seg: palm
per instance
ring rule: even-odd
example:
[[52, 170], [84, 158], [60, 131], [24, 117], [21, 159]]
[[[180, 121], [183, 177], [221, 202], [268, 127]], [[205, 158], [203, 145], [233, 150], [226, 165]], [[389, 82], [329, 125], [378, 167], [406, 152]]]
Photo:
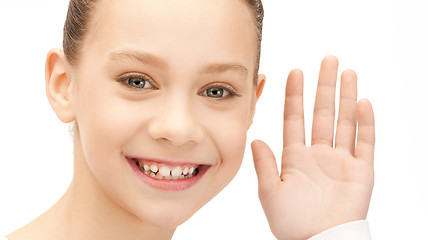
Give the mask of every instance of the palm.
[[[368, 101], [362, 101], [357, 104], [356, 74], [351, 71], [342, 73], [341, 97], [335, 147], [333, 148], [335, 96], [335, 86], [337, 75], [337, 60], [333, 57], [326, 57], [322, 64], [315, 106], [312, 136], [312, 147], [306, 147], [305, 142], [303, 107], [303, 77], [300, 71], [296, 70], [291, 72], [287, 84], [286, 98], [284, 112], [284, 148], [282, 160], [281, 174], [278, 173], [272, 152], [264, 143], [256, 140], [253, 144], [253, 150], [255, 165], [259, 180], [259, 193], [260, 199], [271, 228], [276, 237], [280, 239], [298, 239], [309, 238], [317, 233], [337, 225], [354, 220], [365, 219], [368, 209], [373, 183], [373, 164], [374, 132], [373, 115], [371, 107]], [[357, 146], [355, 147], [357, 121], [359, 126]]]

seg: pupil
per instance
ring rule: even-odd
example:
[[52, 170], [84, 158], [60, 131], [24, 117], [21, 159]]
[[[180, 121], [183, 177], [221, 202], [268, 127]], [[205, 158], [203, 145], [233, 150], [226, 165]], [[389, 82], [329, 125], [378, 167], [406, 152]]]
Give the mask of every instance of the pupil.
[[223, 89], [218, 88], [215, 88], [211, 89], [209, 93], [211, 93], [208, 95], [212, 95], [210, 96], [214, 97], [218, 98], [223, 96]]
[[132, 85], [139, 88], [143, 88], [145, 85], [145, 83], [138, 78], [131, 78], [130, 81], [131, 85]]

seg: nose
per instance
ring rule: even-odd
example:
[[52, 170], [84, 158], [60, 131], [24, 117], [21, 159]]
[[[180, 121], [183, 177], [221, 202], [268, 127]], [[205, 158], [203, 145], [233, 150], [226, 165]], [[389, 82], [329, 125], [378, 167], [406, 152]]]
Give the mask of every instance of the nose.
[[153, 139], [167, 142], [175, 146], [180, 146], [189, 143], [197, 143], [201, 141], [203, 137], [203, 131], [196, 117], [196, 111], [192, 109], [191, 105], [185, 101], [180, 101], [174, 100], [172, 101], [164, 102], [162, 106], [159, 106], [157, 113], [151, 120], [148, 127], [149, 133]]

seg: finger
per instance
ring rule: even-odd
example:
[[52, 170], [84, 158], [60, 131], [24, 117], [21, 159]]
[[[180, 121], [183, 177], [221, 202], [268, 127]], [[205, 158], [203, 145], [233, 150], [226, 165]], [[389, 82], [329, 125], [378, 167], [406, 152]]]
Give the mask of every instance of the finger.
[[356, 113], [357, 111], [357, 76], [355, 72], [351, 70], [347, 70], [342, 73], [341, 81], [340, 98], [339, 110], [337, 127], [335, 145], [336, 143], [336, 148], [340, 148], [344, 149], [348, 151], [354, 156], [357, 119]]
[[337, 58], [333, 56], [327, 56], [322, 62], [320, 72], [316, 96], [314, 111], [313, 125], [312, 130], [312, 145], [319, 144], [325, 144], [333, 147], [334, 122], [335, 118], [335, 96], [338, 62]]
[[274, 155], [268, 146], [263, 142], [259, 140], [254, 140], [251, 145], [256, 173], [258, 178], [259, 190], [269, 189], [268, 188], [273, 185], [280, 180], [277, 166], [276, 161]]
[[284, 148], [288, 146], [296, 143], [304, 145], [305, 143], [304, 115], [303, 106], [303, 74], [300, 69], [296, 69], [291, 71], [288, 77], [286, 89], [286, 95], [284, 105], [284, 119], [283, 136], [283, 140]]
[[357, 140], [357, 144], [355, 152], [355, 157], [362, 160], [366, 161], [373, 166], [374, 155], [375, 139], [375, 126], [373, 109], [370, 103], [367, 99], [363, 99], [358, 103], [357, 108], [358, 132]]

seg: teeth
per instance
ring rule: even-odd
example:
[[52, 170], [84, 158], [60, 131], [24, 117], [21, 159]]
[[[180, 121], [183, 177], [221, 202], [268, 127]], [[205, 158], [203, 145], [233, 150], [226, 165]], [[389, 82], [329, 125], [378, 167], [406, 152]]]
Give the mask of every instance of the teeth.
[[153, 164], [153, 165], [150, 166], [150, 170], [155, 173], [158, 171], [158, 167], [157, 166]]
[[171, 180], [175, 180], [189, 178], [196, 176], [198, 172], [198, 167], [191, 167], [187, 166], [183, 168], [179, 166], [174, 167], [172, 170], [167, 166], [163, 165], [159, 167], [155, 164], [147, 165], [149, 164], [144, 164], [137, 162], [137, 165], [141, 171], [142, 172], [146, 175], [156, 179]]
[[170, 173], [171, 173], [169, 168], [167, 166], [164, 166], [160, 167], [159, 171], [159, 175], [163, 177], [171, 176]]
[[160, 180], [164, 178], [159, 174], [157, 174], [156, 173], [155, 178]]
[[148, 172], [150, 169], [151, 168], [147, 165], [145, 165], [143, 166], [144, 170], [144, 171]]
[[171, 175], [174, 177], [178, 177], [183, 174], [181, 167], [177, 167], [179, 166], [175, 167], [171, 172]]

